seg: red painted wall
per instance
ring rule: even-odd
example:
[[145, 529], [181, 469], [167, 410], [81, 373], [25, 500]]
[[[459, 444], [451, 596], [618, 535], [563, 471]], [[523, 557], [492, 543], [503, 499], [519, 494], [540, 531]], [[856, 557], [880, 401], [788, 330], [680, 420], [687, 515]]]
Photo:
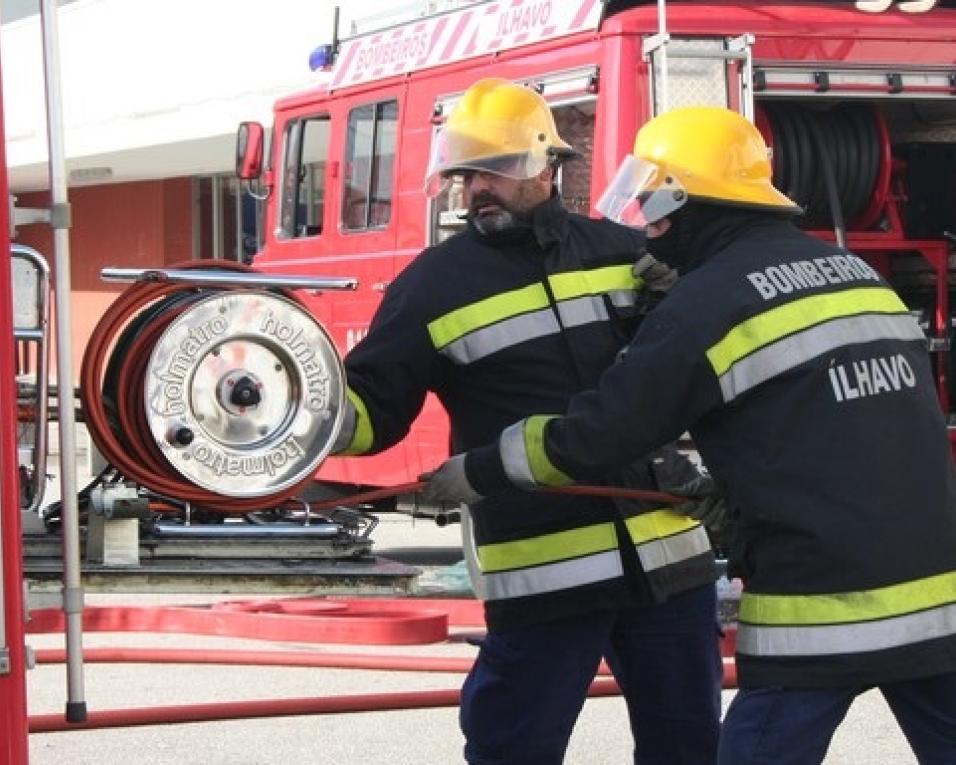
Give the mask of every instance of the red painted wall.
[[[167, 265], [191, 259], [192, 235], [191, 178], [174, 178], [161, 180], [92, 186], [71, 189], [68, 196], [73, 210], [70, 243], [74, 373], [78, 376], [81, 361], [89, 336], [103, 312], [123, 288], [122, 284], [102, 282], [99, 271], [106, 266], [137, 268]], [[20, 226], [15, 241], [36, 248], [47, 258], [52, 270], [54, 257], [52, 231], [47, 225]], [[18, 207], [42, 207], [49, 205], [49, 196], [44, 192], [18, 195]]]

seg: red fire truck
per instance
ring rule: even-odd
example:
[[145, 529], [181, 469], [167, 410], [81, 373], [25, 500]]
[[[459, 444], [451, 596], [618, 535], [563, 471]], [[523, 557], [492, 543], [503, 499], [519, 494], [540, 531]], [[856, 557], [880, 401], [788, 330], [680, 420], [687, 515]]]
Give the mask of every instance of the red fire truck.
[[[633, 2], [586, 0], [487, 0], [338, 40], [315, 58], [328, 63], [316, 88], [277, 103], [270, 149], [263, 157], [263, 126], [247, 122], [240, 129], [239, 175], [257, 184], [265, 203], [262, 243], [254, 264], [261, 270], [358, 277], [357, 293], [323, 294], [310, 305], [344, 354], [367, 332], [369, 320], [393, 277], [424, 248], [462, 227], [460, 192], [454, 188], [432, 201], [422, 191], [429, 150], [446, 116], [467, 86], [482, 75], [509, 78], [535, 88], [551, 103], [559, 131], [584, 157], [564, 167], [559, 186], [568, 208], [587, 215], [644, 121], [676, 105], [727, 105], [753, 119], [772, 147], [775, 183], [808, 210], [802, 225], [842, 243], [879, 266], [921, 318], [934, 361], [941, 403], [949, 412], [952, 385], [948, 262], [956, 221], [956, 9], [939, 2], [750, 2], [743, 0]], [[406, 482], [439, 463], [447, 452], [447, 428], [438, 403], [430, 399], [407, 440], [376, 458], [328, 459], [318, 474], [321, 481], [351, 485], [385, 485]]]

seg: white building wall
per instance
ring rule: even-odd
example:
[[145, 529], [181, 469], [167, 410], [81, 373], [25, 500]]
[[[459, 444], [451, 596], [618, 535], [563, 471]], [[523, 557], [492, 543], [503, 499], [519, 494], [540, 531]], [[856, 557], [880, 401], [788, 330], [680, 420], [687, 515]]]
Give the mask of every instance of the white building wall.
[[[238, 121], [254, 118], [268, 124], [271, 106], [277, 97], [321, 83], [323, 74], [309, 71], [308, 54], [318, 45], [332, 40], [333, 0], [81, 0], [59, 9], [59, 24], [66, 154], [75, 182], [98, 183], [229, 171], [233, 165], [233, 139]], [[4, 25], [0, 31], [8, 163], [13, 191], [45, 189], [47, 153], [41, 35], [38, 15]], [[408, 0], [349, 0], [342, 10], [342, 29], [347, 30], [353, 17], [377, 13], [391, 6], [408, 4]]]

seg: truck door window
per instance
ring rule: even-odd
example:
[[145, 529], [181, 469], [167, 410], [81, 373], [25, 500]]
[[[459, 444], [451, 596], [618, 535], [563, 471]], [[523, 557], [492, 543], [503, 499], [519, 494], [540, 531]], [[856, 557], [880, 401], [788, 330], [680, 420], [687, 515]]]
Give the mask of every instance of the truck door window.
[[391, 218], [393, 177], [398, 109], [398, 102], [393, 100], [374, 104], [368, 104], [351, 110], [348, 120], [342, 215], [343, 230], [352, 231], [384, 228]]
[[281, 224], [282, 235], [288, 238], [316, 236], [322, 233], [325, 203], [325, 172], [327, 163], [330, 123], [327, 115], [298, 119], [287, 125], [285, 136], [285, 153], [283, 173], [283, 190]]
[[[562, 164], [557, 179], [557, 185], [566, 208], [573, 212], [587, 215], [591, 208], [591, 175], [596, 102], [591, 99], [553, 105], [552, 110], [558, 132], [581, 156]], [[435, 199], [432, 208], [431, 242], [437, 243], [465, 227], [464, 203], [460, 184], [453, 183]]]
[[595, 100], [568, 104], [552, 107], [558, 134], [580, 154], [579, 158], [571, 160], [562, 164], [558, 180], [558, 185], [565, 207], [572, 212], [587, 215], [591, 208], [591, 177], [595, 120]]

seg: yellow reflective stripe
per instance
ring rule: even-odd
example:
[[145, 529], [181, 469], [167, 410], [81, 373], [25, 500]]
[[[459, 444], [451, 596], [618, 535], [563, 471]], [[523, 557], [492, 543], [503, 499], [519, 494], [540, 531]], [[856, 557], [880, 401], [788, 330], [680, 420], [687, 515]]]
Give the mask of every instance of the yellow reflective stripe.
[[884, 287], [863, 287], [835, 293], [815, 295], [793, 301], [769, 310], [751, 318], [734, 327], [717, 343], [706, 352], [715, 373], [719, 376], [725, 373], [735, 362], [762, 347], [792, 333], [837, 317], [866, 313], [903, 313], [907, 311], [906, 307], [894, 292]]
[[926, 578], [866, 591], [810, 595], [775, 595], [744, 593], [741, 599], [739, 617], [741, 622], [766, 625], [816, 625], [871, 621], [925, 610], [956, 602], [956, 570]]
[[671, 508], [666, 507], [653, 510], [627, 519], [625, 523], [633, 541], [637, 544], [653, 539], [665, 538], [686, 531], [699, 525], [698, 521], [678, 513]]
[[632, 271], [632, 264], [602, 267], [590, 270], [575, 271], [549, 275], [549, 280], [555, 299], [559, 301], [584, 296], [625, 289], [635, 289], [639, 286], [637, 280]]
[[550, 486], [561, 486], [571, 484], [573, 480], [561, 471], [551, 462], [546, 453], [544, 442], [544, 430], [548, 422], [556, 417], [555, 415], [535, 415], [525, 419], [523, 428], [524, 446], [532, 478], [537, 485]]
[[351, 441], [346, 449], [339, 453], [338, 456], [346, 456], [363, 454], [369, 451], [373, 445], [374, 436], [372, 424], [366, 405], [353, 389], [348, 386], [345, 393], [356, 409], [356, 416], [355, 429]]
[[612, 522], [600, 524], [523, 539], [480, 546], [477, 551], [478, 562], [484, 574], [545, 564], [617, 549], [617, 536]]
[[440, 349], [452, 342], [477, 329], [520, 314], [547, 307], [549, 303], [547, 294], [542, 284], [536, 283], [522, 288], [498, 294], [472, 304], [461, 307], [430, 322], [428, 326], [428, 331], [435, 348]]
[[[428, 323], [428, 331], [435, 348], [439, 349], [473, 331], [517, 315], [548, 307], [549, 300], [543, 284], [537, 283], [518, 289], [505, 292], [459, 308]], [[560, 301], [583, 296], [624, 289], [638, 289], [644, 282], [632, 274], [632, 266], [628, 264], [554, 274], [548, 277], [555, 299]]]

